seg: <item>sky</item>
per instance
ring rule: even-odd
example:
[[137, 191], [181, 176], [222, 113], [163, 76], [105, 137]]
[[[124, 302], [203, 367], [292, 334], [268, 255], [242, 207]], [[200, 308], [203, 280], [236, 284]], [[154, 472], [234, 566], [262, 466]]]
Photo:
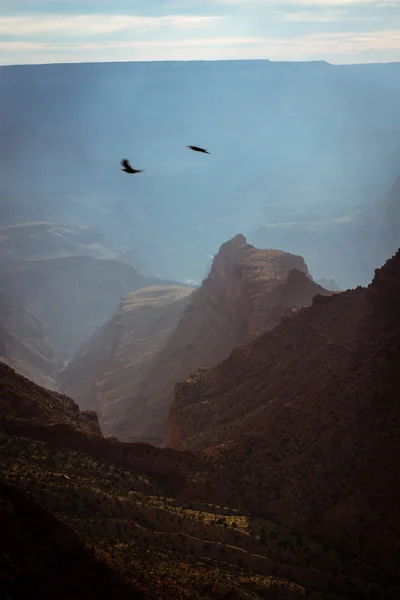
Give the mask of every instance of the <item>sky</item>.
[[0, 0], [0, 65], [69, 62], [188, 60], [265, 59], [278, 61], [323, 60], [335, 64], [400, 61], [400, 0], [137, 0]]

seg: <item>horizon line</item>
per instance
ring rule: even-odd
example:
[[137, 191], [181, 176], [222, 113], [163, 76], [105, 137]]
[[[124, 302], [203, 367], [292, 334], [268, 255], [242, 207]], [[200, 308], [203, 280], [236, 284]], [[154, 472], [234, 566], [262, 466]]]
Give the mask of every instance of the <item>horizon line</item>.
[[335, 63], [324, 60], [273, 60], [265, 58], [235, 59], [186, 59], [164, 60], [122, 60], [74, 61], [58, 61], [42, 63], [18, 63], [0, 64], [0, 68], [21, 67], [42, 67], [58, 65], [86, 65], [109, 64], [115, 64], [138, 63], [144, 64], [153, 63], [203, 63], [207, 62], [211, 63], [222, 62], [254, 62], [277, 63], [286, 63], [297, 64], [312, 63], [325, 64], [333, 67], [342, 66], [358, 66], [379, 65], [400, 64], [400, 60], [396, 61], [391, 60], [385, 61], [353, 62], [355, 63]]

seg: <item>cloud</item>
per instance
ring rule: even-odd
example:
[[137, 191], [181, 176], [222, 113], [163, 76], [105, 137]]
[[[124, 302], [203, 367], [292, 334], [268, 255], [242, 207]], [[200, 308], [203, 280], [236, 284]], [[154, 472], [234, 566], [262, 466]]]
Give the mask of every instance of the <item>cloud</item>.
[[26, 36], [52, 34], [74, 36], [85, 35], [98, 35], [132, 31], [149, 31], [153, 29], [162, 29], [187, 30], [210, 26], [221, 20], [221, 17], [211, 16], [174, 15], [152, 17], [146, 16], [95, 14], [74, 15], [60, 14], [55, 15], [47, 14], [18, 17], [0, 17], [0, 36]]
[[291, 228], [311, 230], [328, 225], [351, 222], [356, 214], [352, 213], [343, 217], [329, 219], [325, 219], [313, 221], [296, 221], [288, 222], [268, 223], [264, 223], [261, 227], [268, 228], [284, 229]]
[[[277, 12], [276, 18], [282, 21], [300, 23], [321, 23], [341, 21], [352, 20], [360, 20], [360, 15], [351, 16], [348, 11], [341, 9], [331, 9], [329, 10], [319, 10], [315, 11], [309, 10], [303, 10], [288, 12]], [[367, 17], [362, 17], [364, 21]]]

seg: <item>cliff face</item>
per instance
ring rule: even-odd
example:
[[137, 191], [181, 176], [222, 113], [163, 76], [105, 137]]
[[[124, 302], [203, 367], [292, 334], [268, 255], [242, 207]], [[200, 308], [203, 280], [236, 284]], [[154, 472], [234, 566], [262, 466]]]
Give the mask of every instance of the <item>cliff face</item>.
[[[121, 302], [117, 314], [81, 347], [73, 359], [58, 376], [58, 384], [63, 393], [75, 398], [82, 408], [94, 408], [98, 411], [104, 433], [123, 432], [125, 414], [131, 402], [146, 379], [157, 354], [166, 343], [187, 304], [189, 295], [193, 289], [187, 286], [162, 286], [151, 288], [144, 288], [126, 296]], [[137, 402], [135, 420], [130, 431], [131, 437], [141, 437], [146, 423], [156, 424], [158, 417], [152, 414], [152, 406], [150, 398], [148, 402]]]
[[362, 287], [331, 297], [316, 296], [311, 307], [304, 308], [285, 316], [274, 330], [259, 337], [253, 342], [234, 349], [229, 358], [213, 368], [200, 371], [184, 382], [178, 383], [175, 389], [175, 396], [169, 417], [170, 445], [179, 448], [193, 447], [202, 448], [228, 441], [243, 432], [250, 432], [261, 423], [260, 419], [268, 422], [270, 412], [297, 398], [307, 398], [310, 390], [324, 383], [326, 373], [340, 369], [347, 364], [349, 354], [354, 348], [360, 322], [365, 315], [366, 309], [363, 299], [365, 291]]
[[221, 487], [234, 501], [260, 514], [327, 540], [367, 561], [374, 563], [393, 577], [399, 568], [396, 560], [400, 523], [398, 509], [399, 496], [396, 476], [400, 467], [400, 447], [398, 433], [400, 422], [399, 397], [400, 383], [400, 251], [376, 273], [369, 288], [358, 288], [327, 298], [317, 296], [311, 306], [284, 320], [274, 330], [235, 350], [229, 358], [216, 367], [201, 372], [176, 387], [174, 404], [170, 414], [171, 443], [176, 447], [209, 448], [206, 453], [213, 458]]
[[[247, 336], [273, 327], [283, 312], [289, 308], [300, 306], [302, 302], [309, 304], [313, 296], [318, 293], [330, 294], [312, 282], [306, 265], [302, 257], [276, 250], [260, 250], [247, 243], [245, 237], [239, 234], [229, 241], [222, 245], [213, 262], [209, 275], [204, 281], [202, 287], [193, 294], [191, 312], [181, 324], [181, 329], [190, 328], [193, 321], [213, 320], [215, 325], [225, 330], [229, 341], [227, 345], [239, 343]], [[296, 279], [304, 289], [294, 298], [296, 292], [286, 299], [285, 292], [281, 286], [296, 282]], [[295, 270], [298, 272], [298, 277], [290, 272]], [[291, 282], [285, 282], [291, 273]], [[214, 341], [221, 336], [217, 334]], [[207, 347], [205, 355], [210, 351]], [[200, 332], [195, 332], [197, 337]]]
[[213, 365], [227, 357], [234, 347], [249, 338], [275, 326], [281, 317], [292, 309], [310, 304], [316, 294], [332, 294], [311, 281], [303, 258], [276, 250], [259, 250], [248, 244], [241, 234], [222, 245], [202, 286], [180, 301], [169, 291], [159, 297], [153, 297], [146, 291], [128, 296], [117, 315], [105, 328], [86, 345], [61, 375], [59, 380], [62, 391], [71, 395], [87, 408], [87, 398], [94, 403], [101, 416], [103, 431], [115, 434], [120, 440], [145, 439], [161, 445], [165, 444], [167, 415], [173, 400], [173, 390], [177, 381], [187, 377], [199, 368]]

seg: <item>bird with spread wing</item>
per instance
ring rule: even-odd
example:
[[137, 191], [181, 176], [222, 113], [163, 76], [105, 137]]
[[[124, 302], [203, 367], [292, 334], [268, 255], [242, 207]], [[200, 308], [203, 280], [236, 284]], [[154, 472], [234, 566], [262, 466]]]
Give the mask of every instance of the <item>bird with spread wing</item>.
[[129, 163], [128, 159], [124, 159], [121, 161], [121, 165], [125, 168], [121, 169], [121, 170], [125, 172], [130, 174], [134, 174], [143, 172], [143, 170], [139, 170], [133, 169]]

